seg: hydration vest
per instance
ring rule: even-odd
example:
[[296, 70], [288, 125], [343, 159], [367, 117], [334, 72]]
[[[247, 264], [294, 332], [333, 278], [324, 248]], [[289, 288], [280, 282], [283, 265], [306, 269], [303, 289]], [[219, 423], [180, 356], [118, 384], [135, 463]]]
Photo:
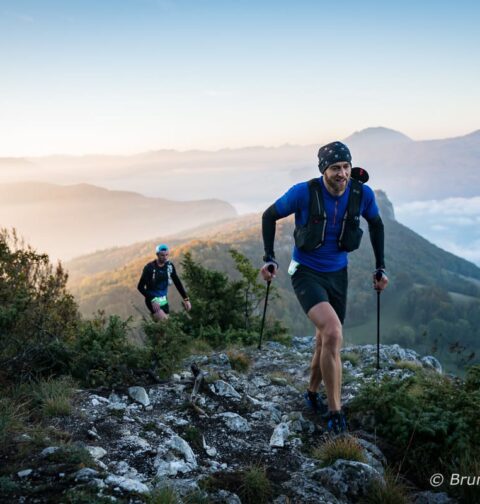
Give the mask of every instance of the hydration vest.
[[[151, 269], [150, 285], [148, 286], [153, 290], [156, 286], [157, 281], [156, 277], [156, 273], [158, 267], [159, 270], [158, 264], [157, 266], [156, 260], [155, 260], [150, 263]], [[173, 282], [171, 278], [171, 277], [173, 270], [173, 266], [171, 262], [170, 261], [166, 261], [167, 277], [167, 282], [170, 286]]]
[[[324, 204], [322, 189], [319, 180], [317, 178], [309, 180], [308, 184], [310, 197], [309, 214], [306, 226], [296, 226], [294, 232], [295, 245], [299, 249], [305, 252], [310, 252], [321, 247], [324, 243], [327, 224], [327, 217]], [[346, 210], [343, 218], [341, 230], [337, 240], [338, 246], [340, 250], [349, 252], [358, 249], [364, 231], [360, 228], [360, 209], [363, 192], [363, 188], [362, 183], [355, 179], [351, 178], [350, 192]]]

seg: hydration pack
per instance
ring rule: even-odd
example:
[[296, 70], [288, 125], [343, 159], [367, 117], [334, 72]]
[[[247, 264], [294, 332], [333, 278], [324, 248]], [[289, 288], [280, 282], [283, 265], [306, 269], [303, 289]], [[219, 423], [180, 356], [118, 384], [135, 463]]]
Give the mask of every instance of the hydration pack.
[[[294, 231], [295, 244], [297, 248], [305, 252], [310, 252], [320, 247], [324, 244], [327, 222], [327, 217], [324, 204], [322, 189], [319, 180], [317, 178], [309, 180], [308, 184], [310, 197], [309, 214], [306, 226], [297, 226]], [[362, 183], [355, 179], [351, 178], [350, 192], [346, 210], [343, 218], [341, 230], [337, 240], [339, 249], [343, 251], [350, 252], [359, 248], [363, 232], [360, 226], [360, 209], [363, 192], [363, 188]]]

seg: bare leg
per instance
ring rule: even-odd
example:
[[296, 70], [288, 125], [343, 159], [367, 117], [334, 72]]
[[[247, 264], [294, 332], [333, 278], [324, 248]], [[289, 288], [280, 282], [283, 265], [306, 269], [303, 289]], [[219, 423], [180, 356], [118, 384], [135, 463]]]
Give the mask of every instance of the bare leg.
[[152, 305], [154, 312], [152, 316], [154, 320], [159, 321], [168, 319], [168, 315], [161, 309], [160, 305], [156, 303], [152, 303]]
[[317, 372], [312, 372], [310, 385], [320, 384], [318, 377], [323, 377], [328, 401], [328, 406], [330, 411], [337, 411], [341, 409], [341, 394], [342, 366], [340, 356], [340, 351], [342, 343], [342, 325], [331, 305], [327, 302], [320, 302], [309, 310], [308, 315], [317, 328], [317, 339], [320, 335], [321, 344], [320, 351], [317, 342], [314, 358], [319, 354], [320, 366], [320, 374]]
[[320, 365], [321, 360], [322, 342], [320, 332], [317, 327], [316, 332], [315, 349], [313, 357], [311, 363], [311, 371], [309, 384], [308, 389], [310, 392], [315, 393], [317, 392], [322, 380], [321, 363]]

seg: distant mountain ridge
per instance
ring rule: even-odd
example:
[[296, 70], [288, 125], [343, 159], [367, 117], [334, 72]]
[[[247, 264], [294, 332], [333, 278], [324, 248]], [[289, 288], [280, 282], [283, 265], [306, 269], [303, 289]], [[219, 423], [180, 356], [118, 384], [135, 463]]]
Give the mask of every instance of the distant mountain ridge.
[[167, 235], [225, 218], [231, 218], [238, 215], [232, 205], [218, 199], [191, 201], [174, 201], [163, 198], [150, 198], [131, 191], [114, 191], [87, 184], [64, 186], [45, 183], [26, 182], [20, 183], [0, 184], [0, 204], [1, 226], [6, 227], [14, 227], [37, 249], [48, 252], [51, 257], [64, 259], [113, 246], [123, 246], [158, 235]]
[[[235, 149], [220, 149], [216, 151], [199, 151], [154, 150], [129, 156], [98, 155], [15, 158], [0, 158], [0, 181], [36, 180], [66, 184], [85, 182], [117, 190], [130, 190], [151, 196], [185, 200], [202, 198], [216, 198], [220, 195], [239, 209], [248, 208], [257, 211], [292, 183], [309, 179], [318, 174], [317, 155], [319, 144], [299, 146], [286, 144], [278, 147], [253, 146]], [[480, 182], [480, 173], [477, 169], [480, 157], [480, 129], [459, 137], [416, 141], [398, 131], [383, 127], [374, 127], [355, 132], [344, 139], [352, 151], [353, 163], [369, 170], [373, 187], [384, 189], [395, 204], [416, 200], [439, 199], [455, 196], [464, 197], [477, 195]], [[465, 175], [451, 184], [452, 165], [460, 156]]]

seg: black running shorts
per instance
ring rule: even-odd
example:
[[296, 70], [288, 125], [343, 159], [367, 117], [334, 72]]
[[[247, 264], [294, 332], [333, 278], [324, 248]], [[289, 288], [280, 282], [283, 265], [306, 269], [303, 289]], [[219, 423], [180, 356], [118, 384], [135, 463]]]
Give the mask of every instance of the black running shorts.
[[312, 307], [319, 303], [324, 301], [329, 302], [339, 318], [340, 322], [343, 324], [346, 310], [348, 279], [347, 267], [341, 270], [330, 272], [319, 272], [303, 265], [299, 265], [291, 280], [297, 298], [306, 314], [307, 314]]

